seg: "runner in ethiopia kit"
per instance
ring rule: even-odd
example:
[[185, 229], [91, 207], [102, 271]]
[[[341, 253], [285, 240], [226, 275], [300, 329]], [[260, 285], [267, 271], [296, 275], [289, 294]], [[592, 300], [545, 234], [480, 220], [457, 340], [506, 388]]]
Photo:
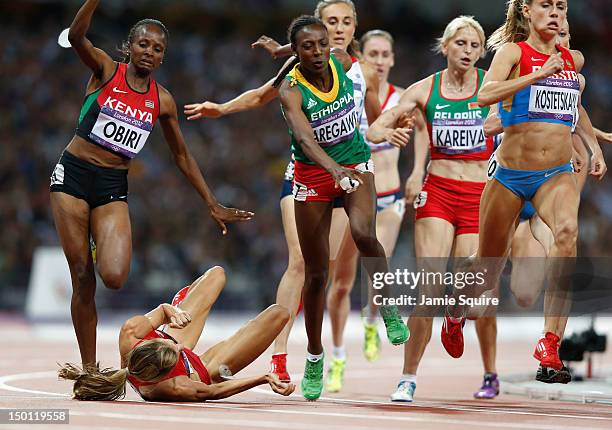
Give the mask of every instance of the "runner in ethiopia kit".
[[274, 392], [288, 396], [296, 389], [293, 384], [282, 383], [275, 374], [269, 374], [240, 378], [233, 376], [260, 356], [270, 345], [289, 319], [289, 312], [280, 305], [272, 305], [251, 320], [229, 338], [208, 348], [203, 354], [197, 355], [192, 351], [198, 343], [212, 307], [226, 284], [225, 271], [219, 266], [210, 269], [191, 284], [178, 292], [170, 304], [164, 303], [146, 314], [130, 317], [122, 326], [119, 333], [119, 346], [121, 369], [96, 369], [86, 373], [77, 365], [66, 363], [58, 372], [60, 378], [75, 381], [72, 393], [76, 400], [113, 400], [125, 397], [127, 381], [145, 401], [169, 401], [198, 402], [225, 398], [263, 384], [267, 383]]
[[[576, 256], [577, 222], [579, 195], [571, 164], [572, 152], [571, 127], [579, 101], [579, 83], [578, 74], [585, 60], [579, 51], [570, 51], [557, 43], [558, 32], [566, 18], [568, 1], [514, 0], [508, 4], [506, 22], [489, 38], [488, 45], [497, 51], [478, 96], [479, 103], [484, 106], [497, 103], [504, 131], [504, 143], [491, 158], [488, 169], [488, 181], [482, 196], [479, 243], [473, 270], [484, 272], [484, 289], [493, 289], [497, 284], [515, 222], [525, 201], [531, 201], [539, 216], [552, 230], [554, 241], [549, 253], [549, 287], [563, 294], [568, 286], [560, 275], [572, 271], [572, 258]], [[534, 355], [543, 367], [560, 370], [563, 366], [558, 354], [558, 348], [565, 324], [566, 307], [556, 301], [545, 309], [544, 335], [537, 344]], [[464, 308], [455, 305], [450, 312], [460, 320], [453, 322], [446, 335], [445, 347], [452, 352], [463, 348], [462, 324]], [[600, 177], [605, 173], [605, 164], [600, 152], [593, 159], [593, 174]], [[483, 289], [472, 288], [471, 295], [479, 296]]]
[[[475, 253], [478, 241], [479, 204], [486, 177], [486, 163], [493, 150], [493, 140], [484, 136], [483, 124], [489, 109], [480, 107], [477, 102], [477, 93], [482, 83], [484, 71], [475, 67], [475, 63], [485, 54], [485, 35], [479, 23], [471, 17], [460, 16], [449, 23], [438, 43], [437, 50], [447, 57], [447, 68], [412, 85], [403, 93], [396, 107], [386, 112], [370, 127], [366, 137], [374, 142], [382, 142], [391, 131], [391, 126], [400, 115], [416, 109], [425, 114], [430, 140], [430, 161], [424, 185], [414, 202], [416, 211], [415, 234], [416, 258], [426, 271], [445, 271], [446, 261], [454, 250], [453, 257], [466, 257]], [[396, 390], [391, 396], [392, 401], [412, 402], [416, 386], [417, 370], [431, 335], [434, 311], [432, 307], [416, 306], [408, 321], [411, 337], [405, 346], [403, 374]], [[485, 347], [482, 352], [485, 370], [485, 379], [496, 385], [495, 351]], [[419, 295], [444, 296], [444, 286], [419, 285]], [[483, 318], [476, 321], [477, 332], [482, 337], [484, 329], [495, 325]], [[450, 318], [447, 314], [444, 323], [446, 328]]]
[[[326, 380], [326, 389], [330, 392], [339, 392], [343, 385], [346, 362], [346, 350], [343, 339], [346, 323], [350, 310], [350, 293], [355, 282], [359, 253], [348, 230], [342, 242], [331, 284], [327, 296], [327, 308], [331, 323], [333, 346], [332, 355]], [[375, 166], [375, 184], [377, 192], [377, 211], [376, 226], [377, 236], [388, 258], [392, 256], [405, 210], [404, 194], [400, 189], [400, 179], [398, 164], [400, 152], [399, 148], [387, 142], [376, 144], [366, 141], [372, 153], [372, 160]], [[374, 67], [380, 80], [379, 100], [383, 111], [390, 109], [396, 105], [403, 89], [388, 83], [389, 72], [394, 63], [393, 38], [388, 32], [380, 30], [372, 30], [362, 36], [360, 43], [364, 60]], [[381, 345], [377, 324], [378, 307], [371, 304], [364, 311], [364, 334], [363, 354], [369, 362], [379, 359]], [[415, 140], [420, 140], [427, 146], [425, 124], [419, 117], [415, 129]], [[369, 126], [369, 119], [365, 114], [361, 117], [360, 130], [364, 136]], [[419, 177], [422, 182], [422, 173], [415, 173]], [[420, 165], [424, 163], [418, 162], [414, 165]]]
[[[545, 265], [541, 262], [549, 253], [554, 241], [553, 233], [537, 214], [532, 204], [527, 201], [523, 205], [515, 232], [512, 238], [510, 254], [513, 263], [511, 275], [510, 288], [520, 305], [528, 308], [532, 306], [539, 296], [545, 281]], [[583, 188], [589, 173], [587, 145], [595, 155], [602, 150], [597, 145], [595, 132], [582, 105], [574, 114], [572, 126], [572, 137], [574, 154], [573, 159], [574, 175], [579, 193]], [[563, 366], [561, 370], [546, 368], [540, 365], [536, 374], [536, 380], [547, 383], [567, 383], [571, 381], [571, 375], [567, 367]], [[493, 105], [485, 124], [485, 134], [490, 135], [496, 134], [500, 145], [503, 137], [503, 128], [496, 105]], [[570, 48], [569, 24], [566, 20], [559, 31], [558, 40], [562, 47]], [[578, 74], [581, 95], [585, 85], [585, 79], [582, 74]], [[548, 297], [544, 303], [548, 303], [555, 297]], [[550, 296], [550, 289], [545, 293]]]
[[142, 150], [157, 120], [161, 123], [164, 134], [178, 167], [208, 205], [211, 215], [226, 234], [225, 223], [251, 219], [253, 213], [224, 207], [218, 203], [206, 183], [180, 132], [175, 103], [171, 94], [150, 76], [161, 65], [167, 46], [169, 33], [161, 22], [149, 19], [140, 21], [132, 27], [123, 49], [127, 63], [116, 63], [103, 51], [93, 46], [86, 36], [98, 0], [87, 0], [80, 9], [70, 27], [69, 40], [81, 59], [93, 72], [87, 87], [87, 95], [81, 111], [76, 132], [54, 169], [51, 177], [50, 200], [56, 227], [70, 269], [73, 291], [71, 305], [72, 318], [84, 368], [94, 367], [96, 360], [96, 332], [97, 318], [94, 298], [96, 285], [93, 260], [90, 251], [90, 233], [97, 246], [97, 270], [105, 286], [114, 289], [120, 289], [127, 279], [131, 257], [131, 230], [127, 201], [128, 190], [127, 173], [131, 160]]
[[[330, 56], [328, 32], [322, 21], [312, 16], [302, 16], [293, 21], [288, 32], [292, 48], [297, 55], [297, 62], [289, 64], [287, 77], [278, 79], [281, 104], [292, 142], [292, 151], [296, 161], [293, 193], [295, 202], [295, 213], [298, 236], [305, 264], [305, 279], [303, 296], [306, 327], [308, 338], [308, 351], [304, 375], [301, 385], [303, 396], [311, 401], [319, 398], [323, 387], [323, 349], [321, 341], [321, 332], [329, 263], [329, 232], [333, 202], [336, 197], [343, 196], [352, 236], [363, 257], [370, 257], [365, 265], [369, 275], [388, 271], [384, 250], [376, 238], [375, 224], [376, 216], [374, 177], [370, 151], [358, 129], [359, 113], [356, 108], [353, 95], [353, 83], [345, 74], [353, 66], [350, 57], [343, 51], [337, 50]], [[410, 129], [398, 129], [393, 132], [392, 143], [409, 137]], [[392, 313], [402, 324], [396, 307], [381, 307], [381, 313]]]
[[[368, 121], [372, 122], [380, 115], [379, 82], [375, 70], [363, 60], [358, 60], [358, 45], [354, 38], [357, 22], [357, 15], [354, 3], [350, 0], [324, 0], [317, 3], [314, 15], [323, 21], [327, 29], [334, 36], [330, 40], [331, 47], [342, 49], [352, 56], [352, 68], [346, 73], [353, 83], [353, 96], [358, 110], [367, 114]], [[275, 342], [271, 363], [272, 371], [284, 381], [290, 381], [290, 376], [287, 370], [287, 343], [301, 297], [304, 278], [304, 263], [297, 235], [294, 216], [293, 179], [295, 164], [292, 156], [286, 169], [280, 197], [281, 215], [283, 222], [283, 228], [288, 248], [288, 266], [279, 283], [277, 293], [277, 303], [287, 307], [292, 312], [290, 321]], [[250, 90], [223, 104], [219, 104], [207, 101], [202, 103], [185, 105], [185, 113], [190, 120], [207, 117], [215, 118], [229, 114], [253, 109], [263, 106], [278, 96], [278, 89], [273, 86], [274, 78], [257, 89]], [[348, 227], [348, 222], [341, 197], [335, 200], [329, 237], [330, 255], [330, 271], [334, 273], [334, 267], [345, 264], [335, 262], [339, 249]], [[396, 314], [384, 314], [387, 336], [390, 341], [397, 344], [407, 339], [408, 334], [406, 326]], [[261, 36], [252, 46], [265, 48], [274, 58], [292, 55], [291, 44], [282, 45], [267, 36]]]

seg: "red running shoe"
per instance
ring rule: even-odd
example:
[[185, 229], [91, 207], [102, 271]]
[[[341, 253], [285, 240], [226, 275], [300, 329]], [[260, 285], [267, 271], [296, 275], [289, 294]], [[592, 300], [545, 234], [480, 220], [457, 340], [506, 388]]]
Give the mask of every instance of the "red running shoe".
[[188, 286], [183, 288], [177, 292], [172, 300], [171, 304], [174, 306], [178, 306], [185, 298], [190, 288], [190, 286]]
[[560, 339], [558, 336], [551, 332], [546, 332], [544, 337], [539, 340], [534, 351], [533, 356], [540, 362], [542, 367], [555, 369], [556, 370], [561, 370], [563, 366], [558, 354]]
[[276, 354], [273, 354], [270, 364], [271, 364], [271, 368], [270, 372], [276, 374], [282, 382], [289, 383], [291, 380], [290, 376], [287, 371], [286, 366], [287, 353], [280, 353]]
[[445, 349], [450, 356], [454, 358], [460, 358], [464, 351], [464, 339], [462, 330], [465, 323], [465, 319], [463, 316], [459, 322], [453, 322], [449, 316], [445, 315], [441, 332], [441, 341]]

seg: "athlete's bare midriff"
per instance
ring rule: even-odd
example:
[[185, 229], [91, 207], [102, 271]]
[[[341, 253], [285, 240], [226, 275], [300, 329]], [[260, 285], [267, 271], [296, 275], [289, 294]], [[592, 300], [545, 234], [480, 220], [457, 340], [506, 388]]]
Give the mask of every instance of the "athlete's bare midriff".
[[488, 160], [472, 160], [450, 159], [437, 159], [435, 160], [431, 160], [428, 166], [428, 173], [445, 178], [461, 181], [474, 182], [485, 182]]
[[77, 135], [75, 135], [66, 148], [71, 154], [82, 160], [100, 167], [119, 169], [128, 169], [130, 165], [130, 160], [112, 153], [96, 145], [89, 142]]
[[496, 153], [497, 159], [502, 167], [521, 170], [543, 170], [556, 167], [569, 162], [572, 157], [572, 143], [570, 127], [564, 125], [541, 122], [532, 122], [509, 126], [504, 131], [504, 142]]
[[399, 148], [393, 148], [377, 152], [372, 152], [371, 157], [375, 167], [375, 185], [377, 193], [382, 193], [400, 188], [400, 178], [398, 168], [397, 168], [399, 156]]

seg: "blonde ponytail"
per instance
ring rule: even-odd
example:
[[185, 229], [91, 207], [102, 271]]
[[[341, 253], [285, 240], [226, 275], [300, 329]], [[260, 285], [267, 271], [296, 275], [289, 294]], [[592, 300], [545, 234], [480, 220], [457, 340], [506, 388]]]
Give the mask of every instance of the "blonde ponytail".
[[141, 381], [153, 381], [166, 375], [174, 368], [178, 360], [178, 354], [172, 346], [161, 339], [151, 339], [144, 341], [128, 353], [126, 358], [127, 368], [117, 370], [110, 368], [99, 369], [99, 362], [94, 366], [83, 368], [71, 363], [67, 363], [60, 367], [58, 378], [75, 381], [72, 395], [75, 400], [105, 400], [110, 401], [123, 398], [126, 392], [126, 382], [128, 373]]
[[128, 369], [121, 369], [117, 370], [109, 368], [98, 369], [98, 366], [84, 369], [72, 363], [67, 363], [62, 366], [58, 372], [58, 376], [62, 379], [75, 381], [72, 394], [72, 399], [95, 401], [110, 401], [123, 398], [126, 392], [126, 382], [128, 373]]
[[498, 50], [501, 46], [507, 43], [525, 41], [529, 35], [529, 25], [523, 13], [523, 6], [526, 4], [531, 6], [532, 0], [508, 0], [507, 5], [507, 13], [505, 23], [494, 32], [489, 38], [487, 42], [487, 48], [494, 51]]

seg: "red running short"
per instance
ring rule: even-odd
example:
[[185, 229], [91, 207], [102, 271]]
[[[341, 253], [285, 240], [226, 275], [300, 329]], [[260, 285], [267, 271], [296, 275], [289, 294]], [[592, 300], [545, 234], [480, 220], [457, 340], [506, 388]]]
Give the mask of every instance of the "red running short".
[[[296, 161], [295, 168], [293, 190], [293, 196], [296, 201], [332, 201], [337, 198], [343, 196], [344, 191], [338, 184], [338, 187], [332, 175], [320, 166]], [[364, 163], [343, 165], [343, 167], [352, 168], [362, 172], [369, 172], [374, 173], [374, 163], [370, 160]]]
[[414, 207], [416, 211], [416, 219], [431, 217], [444, 219], [455, 227], [455, 235], [470, 234], [477, 234], [479, 230], [479, 208], [481, 195], [486, 183], [461, 181], [445, 178], [428, 173], [421, 191], [414, 201]]

